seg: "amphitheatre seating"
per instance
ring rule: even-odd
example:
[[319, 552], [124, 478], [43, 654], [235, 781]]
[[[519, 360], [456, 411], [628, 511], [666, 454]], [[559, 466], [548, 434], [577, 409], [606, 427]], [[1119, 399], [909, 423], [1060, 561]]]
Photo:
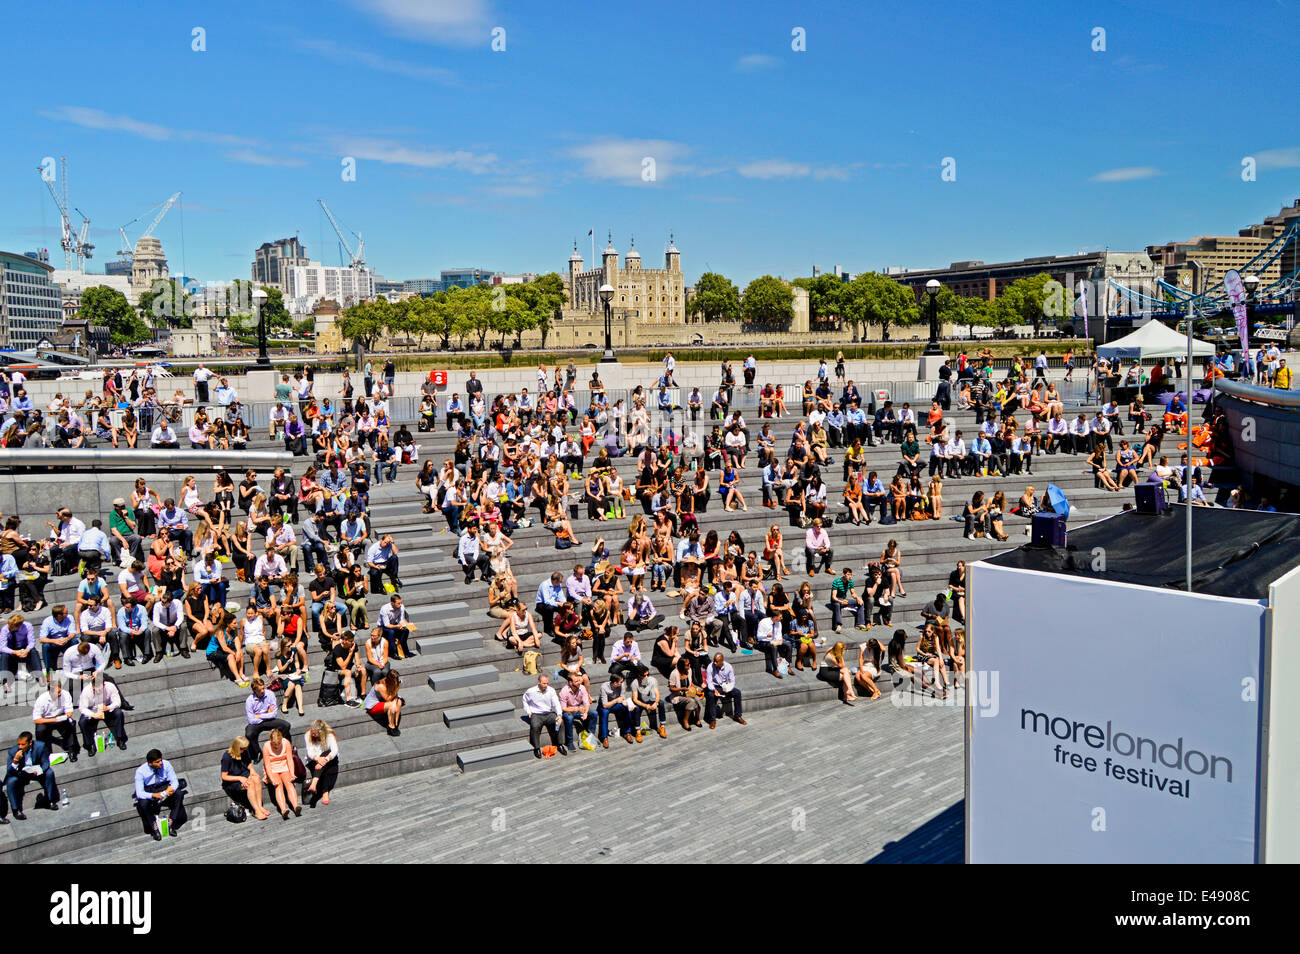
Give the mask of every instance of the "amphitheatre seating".
[[[322, 654], [314, 639], [308, 640], [311, 675], [305, 695], [306, 717], [289, 716], [296, 742], [312, 718], [327, 718], [338, 735], [342, 752], [340, 786], [456, 763], [466, 772], [531, 758], [525, 731], [515, 717], [519, 696], [536, 678], [521, 673], [519, 656], [491, 638], [499, 622], [486, 614], [486, 584], [464, 584], [455, 561], [456, 539], [439, 513], [425, 515], [413, 484], [415, 467], [403, 466], [397, 482], [371, 485], [371, 532], [393, 534], [401, 554], [404, 601], [419, 631], [414, 642], [422, 654], [394, 663], [403, 678], [404, 711], [401, 737], [391, 739], [364, 710], [315, 706]], [[59, 786], [68, 790], [72, 804], [60, 812], [31, 812], [27, 822], [0, 828], [0, 857], [20, 862], [121, 837], [140, 837], [139, 823], [128, 794], [131, 775], [147, 749], [158, 746], [190, 785], [189, 805], [206, 810], [209, 823], [218, 824], [226, 803], [217, 778], [220, 755], [244, 726], [243, 701], [247, 693], [214, 672], [200, 655], [111, 672], [136, 708], [128, 717], [131, 748], [56, 766]], [[916, 634], [919, 607], [947, 586], [947, 578], [959, 558], [971, 561], [1024, 541], [1029, 522], [1007, 515], [1010, 543], [962, 539], [960, 524], [947, 519], [829, 528], [837, 569], [876, 560], [888, 539], [899, 540], [906, 597], [895, 599], [893, 626], [871, 631], [886, 641], [895, 626]], [[1042, 493], [1050, 482], [1062, 487], [1077, 510], [1073, 525], [1114, 513], [1128, 496], [1095, 489], [1083, 456], [1058, 455], [1035, 458], [1033, 476], [945, 480], [945, 513], [956, 516], [972, 491], [1003, 489], [1012, 504], [1030, 482]], [[516, 530], [510, 556], [522, 599], [529, 605], [539, 584], [553, 571], [588, 562], [588, 546], [599, 533], [614, 551], [621, 544], [627, 520], [593, 523], [582, 508], [574, 529], [584, 545], [565, 552], [555, 550], [552, 534], [539, 524]], [[805, 670], [775, 681], [763, 671], [763, 655], [724, 652], [735, 667], [747, 713], [835, 700], [835, 690]], [[724, 513], [717, 496], [699, 517], [701, 532], [739, 530], [748, 548], [761, 551], [762, 535], [771, 523], [782, 525], [791, 571], [802, 556], [802, 530], [788, 526], [784, 511], [763, 509], [752, 455], [741, 486], [750, 504], [748, 512]], [[441, 429], [416, 435], [422, 459], [444, 460], [455, 446], [452, 435]], [[30, 726], [31, 696], [24, 704], [0, 708], [0, 733], [10, 738]], [[867, 448], [867, 466], [887, 481], [898, 465], [897, 445]], [[836, 462], [825, 470], [830, 514], [841, 511], [840, 450], [833, 450]], [[75, 577], [53, 578], [47, 590], [48, 602], [73, 601]], [[539, 671], [553, 673], [559, 662], [559, 646], [544, 639]], [[780, 454], [798, 417], [772, 422]], [[655, 607], [674, 623], [681, 603], [653, 593]], [[248, 449], [272, 452], [283, 447], [257, 430]], [[969, 435], [975, 430], [973, 413], [953, 410], [950, 418]], [[633, 482], [634, 462], [626, 456], [615, 462], [628, 485]], [[244, 603], [248, 591], [229, 576], [232, 599]], [[843, 635], [852, 652], [867, 635], [852, 630]], [[828, 579], [812, 578], [819, 602], [824, 604]], [[386, 597], [377, 594], [368, 603], [372, 622]], [[648, 661], [654, 632], [637, 636]], [[808, 577], [797, 571], [786, 584], [790, 592]], [[742, 730], [720, 722], [718, 731], [762, 731], [761, 724]], [[746, 410], [752, 439], [762, 423]], [[588, 665], [595, 686], [604, 680], [602, 670]], [[817, 615], [830, 642], [828, 611]], [[891, 679], [881, 677], [881, 693], [892, 692]], [[292, 470], [299, 473], [308, 459], [295, 458]], [[626, 508], [629, 517], [640, 510], [635, 501]], [[577, 758], [600, 758], [598, 753], [578, 753]]]

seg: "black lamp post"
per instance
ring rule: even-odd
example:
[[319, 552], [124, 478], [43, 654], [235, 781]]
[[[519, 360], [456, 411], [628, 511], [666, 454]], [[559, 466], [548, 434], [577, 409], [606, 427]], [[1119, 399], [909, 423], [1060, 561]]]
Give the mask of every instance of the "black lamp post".
[[260, 368], [271, 368], [271, 363], [267, 351], [267, 336], [265, 315], [264, 311], [266, 302], [269, 296], [263, 288], [257, 287], [251, 294], [257, 314], [258, 354], [256, 366]]
[[601, 285], [599, 289], [599, 295], [603, 305], [604, 315], [605, 347], [604, 354], [601, 359], [601, 363], [612, 363], [617, 361], [612, 348], [612, 310], [611, 303], [615, 290], [612, 286], [606, 283]]
[[925, 290], [928, 297], [929, 317], [929, 340], [923, 354], [927, 356], [937, 356], [942, 355], [942, 350], [939, 345], [938, 336], [937, 297], [942, 284], [936, 279], [931, 279], [926, 283]]
[[[1249, 336], [1255, 322], [1255, 309], [1257, 304], [1256, 293], [1260, 280], [1256, 274], [1247, 274], [1242, 281], [1247, 293], [1246, 302], [1247, 339], [1249, 343]], [[1243, 362], [1245, 357], [1243, 354]]]

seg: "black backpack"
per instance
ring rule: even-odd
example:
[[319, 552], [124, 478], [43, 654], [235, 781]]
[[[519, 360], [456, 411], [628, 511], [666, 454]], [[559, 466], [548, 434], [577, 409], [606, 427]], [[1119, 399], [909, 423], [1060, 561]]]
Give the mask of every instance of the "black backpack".
[[343, 704], [342, 685], [338, 682], [332, 681], [330, 682], [322, 682], [318, 694], [317, 706], [321, 707], [329, 707]]

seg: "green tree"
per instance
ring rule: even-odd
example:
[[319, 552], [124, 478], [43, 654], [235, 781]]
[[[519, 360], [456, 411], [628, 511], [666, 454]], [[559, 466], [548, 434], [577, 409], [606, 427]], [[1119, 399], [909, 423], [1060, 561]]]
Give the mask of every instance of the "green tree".
[[823, 274], [816, 277], [795, 279], [793, 284], [806, 290], [809, 297], [809, 316], [811, 321], [833, 317], [842, 318], [843, 301], [847, 284], [834, 274]]
[[514, 334], [514, 348], [522, 348], [522, 334], [536, 326], [537, 312], [531, 305], [535, 296], [524, 292], [528, 285], [516, 286], [496, 286], [493, 291], [492, 306], [496, 313], [496, 329], [502, 334], [502, 346], [507, 334]]
[[311, 316], [292, 322], [292, 330], [294, 334], [301, 337], [307, 335], [314, 334], [315, 324], [315, 318]]
[[551, 272], [540, 276], [533, 282], [528, 284], [535, 299], [530, 306], [534, 314], [534, 325], [539, 331], [541, 338], [541, 344], [544, 349], [552, 323], [561, 319], [563, 307], [568, 301], [567, 288], [564, 279], [557, 273]]
[[767, 275], [752, 280], [746, 288], [741, 304], [741, 315], [744, 322], [755, 327], [770, 330], [788, 330], [793, 314], [794, 289], [779, 278]]
[[487, 334], [498, 329], [497, 313], [493, 307], [493, 296], [491, 287], [485, 284], [480, 284], [474, 288], [467, 289], [466, 304], [467, 315], [472, 329], [478, 336], [478, 346], [480, 350], [485, 348]]
[[887, 277], [874, 272], [864, 272], [842, 287], [841, 294], [842, 317], [854, 327], [856, 333], [857, 328], [873, 324], [881, 325], [883, 339], [888, 340], [890, 327], [912, 325], [919, 317], [920, 311], [912, 290]]
[[343, 338], [368, 350], [372, 349], [376, 341], [388, 331], [393, 317], [393, 305], [385, 299], [379, 298], [374, 301], [361, 303], [350, 307], [342, 311], [338, 319], [340, 332]]
[[262, 290], [266, 292], [268, 296], [262, 306], [268, 330], [273, 329], [290, 329], [295, 325], [284, 303], [283, 292], [278, 288], [267, 286], [262, 286]]
[[1045, 273], [1020, 278], [1004, 289], [993, 304], [998, 323], [1005, 326], [1031, 324], [1037, 334], [1045, 317], [1070, 318], [1073, 314], [1074, 295]]
[[[991, 326], [997, 324], [997, 317], [994, 312], [993, 303], [983, 298], [956, 295], [949, 286], [942, 286], [937, 297], [938, 316], [941, 323], [964, 326]], [[928, 317], [928, 304], [922, 304], [922, 310]]]
[[695, 292], [690, 302], [689, 309], [690, 316], [702, 315], [705, 322], [728, 320], [733, 320], [741, 315], [741, 304], [738, 290], [732, 282], [721, 274], [706, 271], [700, 277], [695, 286]]
[[187, 313], [188, 293], [182, 284], [174, 279], [158, 279], [151, 287], [140, 294], [136, 308], [145, 321], [157, 329], [167, 326], [175, 328], [192, 328], [192, 319]]
[[151, 332], [123, 294], [115, 289], [105, 286], [90, 286], [83, 291], [77, 317], [108, 328], [113, 344], [128, 345], [152, 339]]

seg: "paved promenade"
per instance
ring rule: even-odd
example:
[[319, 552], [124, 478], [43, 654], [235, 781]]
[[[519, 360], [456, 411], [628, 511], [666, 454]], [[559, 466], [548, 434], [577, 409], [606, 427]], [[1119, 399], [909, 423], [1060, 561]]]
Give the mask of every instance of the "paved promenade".
[[653, 736], [637, 746], [614, 740], [611, 749], [463, 775], [441, 769], [338, 789], [330, 806], [304, 810], [303, 818], [234, 825], [211, 815], [160, 845], [142, 835], [46, 860], [50, 862], [198, 863], [470, 862], [960, 862], [962, 855], [962, 710], [958, 708], [895, 708], [886, 697], [878, 702], [754, 712], [745, 728], [723, 719], [715, 731], [670, 729], [667, 741]]

